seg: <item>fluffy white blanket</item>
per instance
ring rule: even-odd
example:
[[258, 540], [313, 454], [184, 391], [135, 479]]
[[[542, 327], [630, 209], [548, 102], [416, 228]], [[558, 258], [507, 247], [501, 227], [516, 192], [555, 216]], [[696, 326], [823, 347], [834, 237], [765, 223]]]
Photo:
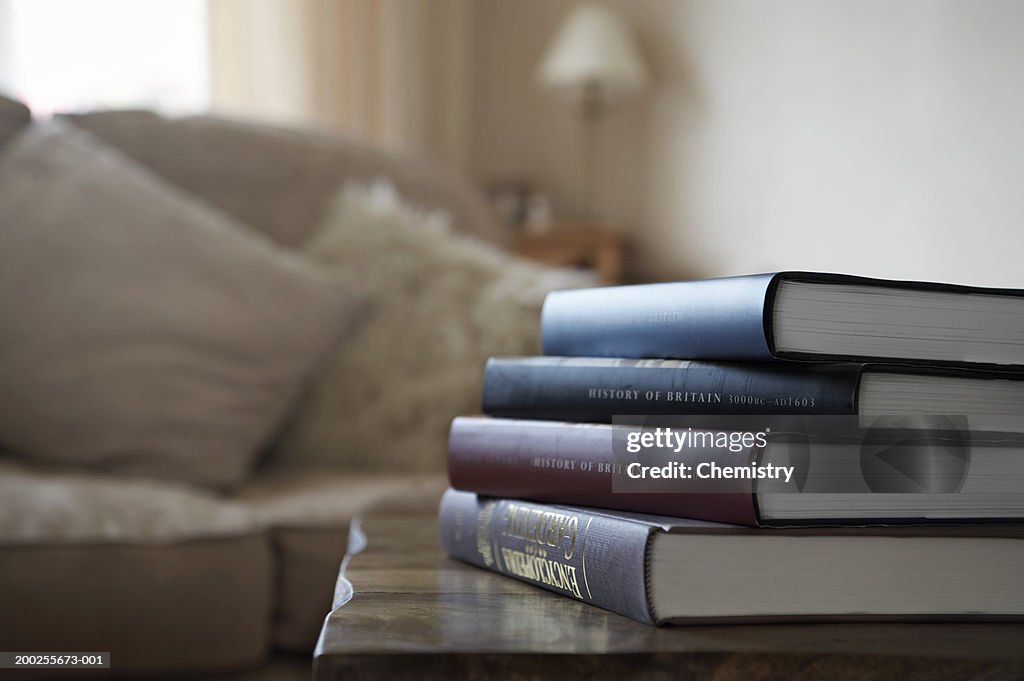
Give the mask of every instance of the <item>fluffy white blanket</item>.
[[592, 276], [578, 272], [544, 267], [513, 256], [487, 244], [450, 232], [444, 214], [423, 212], [403, 202], [387, 185], [345, 187], [337, 196], [331, 213], [305, 248], [314, 256], [352, 275], [370, 295], [369, 313], [358, 332], [333, 355], [279, 443], [279, 460], [288, 464], [330, 463], [367, 469], [408, 470], [440, 469], [444, 466], [447, 431], [453, 416], [479, 412], [483, 364], [489, 356], [539, 353], [539, 312], [547, 291], [594, 284]]

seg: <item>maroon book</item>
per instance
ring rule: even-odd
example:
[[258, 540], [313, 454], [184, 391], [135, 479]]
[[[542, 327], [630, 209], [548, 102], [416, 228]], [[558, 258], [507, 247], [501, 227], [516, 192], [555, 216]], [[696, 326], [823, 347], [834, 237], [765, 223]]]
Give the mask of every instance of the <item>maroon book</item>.
[[[599, 424], [461, 416], [452, 422], [448, 456], [449, 479], [453, 488], [489, 496], [653, 514], [756, 527], [978, 523], [1024, 520], [1024, 451], [1018, 446], [974, 443], [960, 455], [948, 447], [903, 446], [897, 441], [881, 447], [870, 441], [852, 442], [823, 437], [801, 444], [784, 433], [766, 434], [762, 442], [733, 447], [682, 444], [625, 455], [623, 444], [634, 433], [666, 429], [634, 428]], [[636, 465], [646, 467], [650, 477], [638, 479]], [[703, 475], [713, 469], [728, 469], [729, 475]]]
[[[616, 485], [626, 482], [615, 456], [612, 425], [470, 417], [458, 417], [453, 422], [449, 436], [448, 467], [450, 483], [455, 488], [488, 496], [530, 499], [538, 501], [613, 509], [751, 526], [759, 525], [752, 479], [716, 480], [713, 493], [707, 481], [695, 478], [673, 481], [674, 492], [620, 492]], [[683, 454], [687, 464], [695, 469], [703, 463], [714, 463], [721, 466], [750, 466], [760, 448], [747, 446], [737, 453], [702, 447], [687, 449]]]

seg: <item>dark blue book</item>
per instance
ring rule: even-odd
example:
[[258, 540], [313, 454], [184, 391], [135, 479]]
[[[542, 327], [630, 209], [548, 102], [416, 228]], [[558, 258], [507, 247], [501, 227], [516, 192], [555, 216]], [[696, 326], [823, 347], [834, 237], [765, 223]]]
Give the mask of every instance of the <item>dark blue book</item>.
[[881, 280], [833, 274], [786, 272], [694, 281], [559, 291], [548, 295], [542, 313], [542, 339], [545, 355], [769, 361], [780, 359], [826, 361], [891, 362], [997, 368], [1015, 371], [1024, 370], [1024, 290], [983, 288], [934, 283]]
[[497, 357], [486, 362], [481, 411], [494, 417], [611, 423], [614, 416], [756, 416], [793, 415], [862, 416], [869, 425], [875, 418], [929, 414], [961, 416], [963, 426], [973, 432], [1024, 433], [1024, 382], [1020, 374], [877, 364], [788, 362], [758, 363], [583, 357]]

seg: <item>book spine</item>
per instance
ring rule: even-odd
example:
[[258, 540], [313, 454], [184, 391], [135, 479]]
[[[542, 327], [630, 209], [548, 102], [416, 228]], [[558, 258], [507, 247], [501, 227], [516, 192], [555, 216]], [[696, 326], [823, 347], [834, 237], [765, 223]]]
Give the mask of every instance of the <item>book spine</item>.
[[[752, 479], [718, 480], [712, 488], [706, 481], [694, 478], [671, 480], [671, 491], [636, 491], [635, 480], [631, 491], [622, 491], [628, 484], [615, 485], [624, 479], [624, 464], [617, 460], [613, 442], [613, 426], [607, 425], [467, 417], [454, 419], [449, 435], [448, 458], [449, 481], [454, 488], [492, 496], [530, 499], [543, 502], [588, 506], [752, 526], [758, 525]], [[697, 470], [701, 464], [715, 463], [720, 466], [749, 466], [757, 456], [757, 448], [747, 448], [734, 452], [711, 448], [694, 447], [683, 449], [673, 457]]]
[[645, 360], [581, 360], [553, 358], [493, 358], [488, 361], [485, 372], [482, 405], [484, 413], [494, 416], [608, 423], [617, 415], [851, 415], [856, 413], [858, 388], [861, 366], [853, 364], [780, 366], [776, 364], [739, 364]]
[[764, 360], [774, 359], [770, 338], [770, 310], [766, 309], [777, 275], [767, 274], [696, 281], [557, 291], [547, 295], [542, 311], [541, 331], [544, 353], [548, 355], [653, 358]]
[[572, 509], [511, 500], [479, 498], [475, 494], [448, 490], [442, 498], [439, 513], [441, 544], [447, 554], [462, 561], [541, 587], [570, 598], [601, 607], [648, 624], [654, 624], [646, 587], [647, 551], [651, 530], [649, 526]]

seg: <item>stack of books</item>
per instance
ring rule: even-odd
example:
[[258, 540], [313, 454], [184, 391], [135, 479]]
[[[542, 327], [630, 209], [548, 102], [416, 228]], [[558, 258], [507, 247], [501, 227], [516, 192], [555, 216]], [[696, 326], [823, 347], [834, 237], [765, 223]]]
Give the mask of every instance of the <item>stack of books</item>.
[[439, 508], [443, 548], [456, 558], [649, 623], [700, 623], [726, 621], [1019, 619], [1024, 613], [1024, 319], [1024, 291], [787, 272], [687, 282], [557, 291], [545, 300], [541, 326], [545, 357], [491, 359], [485, 369], [483, 416], [455, 418], [449, 438], [449, 489]]

